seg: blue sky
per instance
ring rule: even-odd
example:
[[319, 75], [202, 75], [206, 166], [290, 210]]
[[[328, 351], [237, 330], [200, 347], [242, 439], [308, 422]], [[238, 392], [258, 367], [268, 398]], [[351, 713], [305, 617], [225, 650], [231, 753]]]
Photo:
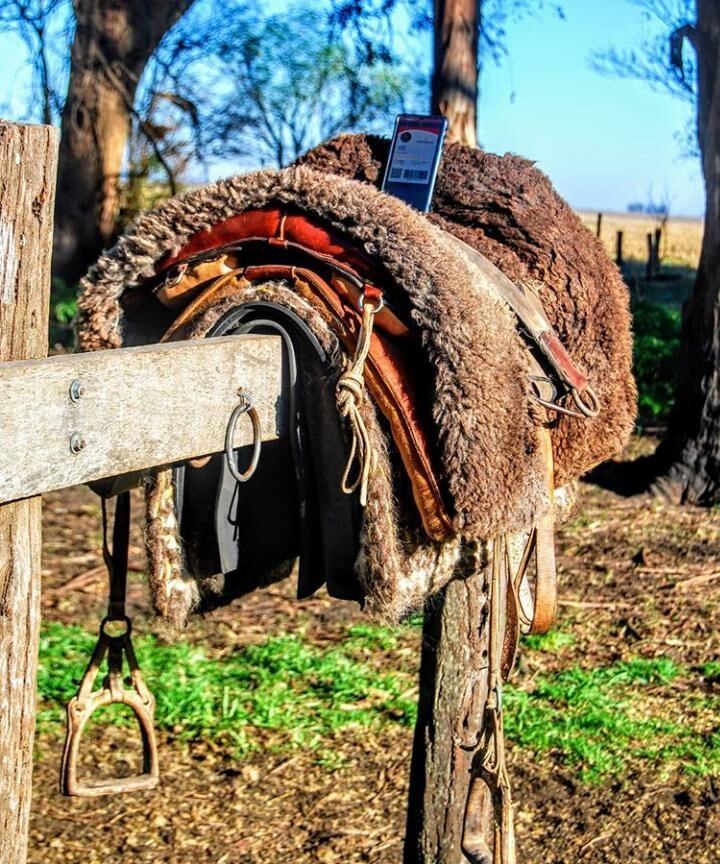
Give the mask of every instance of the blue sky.
[[507, 40], [508, 56], [499, 68], [487, 63], [483, 70], [479, 111], [480, 142], [494, 152], [514, 151], [532, 159], [551, 177], [560, 192], [576, 207], [622, 211], [630, 201], [647, 201], [651, 188], [655, 199], [669, 197], [671, 211], [677, 215], [700, 215], [704, 207], [701, 175], [698, 160], [684, 158], [674, 134], [686, 125], [691, 110], [679, 100], [652, 90], [641, 82], [604, 77], [590, 69], [587, 60], [591, 51], [612, 45], [631, 47], [643, 24], [638, 11], [624, 0], [564, 0], [565, 21], [547, 12], [512, 25]]
[[[650, 196], [669, 201], [673, 215], [701, 215], [703, 207], [702, 181], [697, 160], [684, 158], [674, 134], [687, 124], [688, 106], [639, 82], [603, 77], [588, 67], [590, 52], [610, 45], [631, 46], [644, 27], [639, 11], [625, 0], [561, 0], [566, 17], [563, 21], [549, 10], [514, 23], [507, 30], [507, 56], [499, 66], [487, 62], [482, 69], [479, 114], [480, 141], [487, 149], [501, 153], [513, 151], [534, 160], [550, 176], [561, 194], [577, 208], [623, 210], [631, 201], [647, 201]], [[16, 39], [0, 34], [0, 108], [5, 117], [17, 118], [25, 95], [22, 46]], [[227, 174], [227, 164], [216, 170]]]

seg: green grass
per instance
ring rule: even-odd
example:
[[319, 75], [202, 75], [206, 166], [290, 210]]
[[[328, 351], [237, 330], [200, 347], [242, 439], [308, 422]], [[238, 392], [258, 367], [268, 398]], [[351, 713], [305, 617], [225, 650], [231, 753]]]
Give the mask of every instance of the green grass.
[[530, 690], [508, 688], [505, 720], [508, 737], [518, 745], [540, 754], [552, 754], [566, 765], [575, 767], [582, 781], [592, 783], [624, 775], [634, 761], [650, 762], [662, 774], [678, 768], [690, 774], [720, 774], [720, 727], [717, 719], [720, 699], [702, 696], [678, 700], [674, 694], [682, 680], [694, 677], [689, 671], [664, 658], [631, 660], [593, 669], [575, 667], [535, 679]]
[[700, 667], [700, 671], [703, 677], [709, 680], [713, 680], [720, 683], [720, 659], [707, 662]]
[[634, 372], [638, 386], [638, 424], [642, 427], [666, 423], [673, 404], [680, 345], [680, 332], [681, 314], [680, 309], [649, 302], [636, 302], [633, 306], [633, 323], [634, 329], [633, 358]]
[[559, 653], [565, 648], [574, 644], [575, 640], [574, 636], [570, 633], [558, 630], [552, 630], [544, 634], [533, 634], [523, 637], [522, 642], [522, 646], [532, 651], [536, 651], [540, 653]]
[[[144, 675], [157, 700], [157, 728], [184, 742], [208, 737], [231, 748], [240, 758], [259, 746], [282, 750], [300, 746], [315, 751], [322, 764], [337, 765], [343, 756], [328, 749], [328, 741], [336, 731], [357, 729], [364, 735], [380, 735], [389, 724], [410, 727], [416, 719], [415, 648], [409, 647], [407, 628], [390, 629], [371, 624], [355, 624], [346, 629], [345, 637], [332, 648], [320, 648], [298, 635], [277, 635], [217, 659], [201, 647], [185, 644], [164, 645], [148, 635], [134, 640]], [[636, 659], [588, 669], [575, 666], [553, 673], [540, 674], [525, 684], [507, 686], [505, 723], [509, 740], [542, 758], [556, 760], [573, 769], [581, 782], [594, 783], [624, 776], [642, 763], [661, 774], [677, 770], [696, 775], [720, 774], [720, 695], [709, 695], [699, 685], [720, 677], [720, 662], [713, 661], [693, 670], [664, 659]], [[39, 683], [40, 701], [38, 723], [41, 732], [60, 734], [64, 705], [73, 694], [96, 637], [78, 627], [48, 623], [41, 638]], [[530, 656], [562, 652], [574, 645], [571, 633], [560, 631], [526, 639], [523, 646]], [[124, 725], [133, 722], [125, 711], [106, 711], [102, 722]], [[388, 672], [373, 667], [388, 662], [398, 671]]]
[[[279, 744], [319, 747], [323, 737], [348, 727], [375, 727], [385, 723], [414, 724], [416, 710], [412, 677], [404, 673], [379, 673], [350, 656], [358, 640], [357, 634], [344, 645], [324, 651], [293, 635], [273, 636], [260, 645], [245, 647], [228, 658], [211, 658], [203, 648], [182, 643], [165, 646], [148, 635], [134, 640], [141, 668], [157, 700], [156, 728], [170, 732], [185, 741], [208, 737], [231, 744], [240, 756], [253, 748], [260, 730], [279, 732]], [[62, 719], [62, 706], [73, 695], [96, 638], [80, 628], [51, 624], [44, 627], [40, 653], [39, 690], [41, 701], [37, 724], [42, 731], [57, 731]], [[125, 712], [110, 713], [108, 722], [124, 725], [132, 721]]]

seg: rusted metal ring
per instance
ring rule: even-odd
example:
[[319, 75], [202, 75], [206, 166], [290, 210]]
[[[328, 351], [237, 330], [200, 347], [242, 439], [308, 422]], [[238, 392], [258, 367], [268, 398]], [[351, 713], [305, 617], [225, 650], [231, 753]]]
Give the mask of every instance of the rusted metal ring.
[[[234, 479], [239, 483], [249, 482], [256, 470], [259, 462], [262, 441], [259, 415], [249, 394], [239, 391], [240, 403], [236, 406], [231, 415], [227, 426], [225, 438], [225, 455], [228, 468]], [[234, 436], [238, 421], [243, 414], [247, 414], [251, 422], [253, 430], [253, 449], [250, 464], [244, 472], [240, 472], [237, 467], [233, 450]]]
[[600, 403], [597, 396], [592, 388], [588, 386], [583, 390], [579, 391], [573, 388], [572, 393], [573, 400], [578, 408], [582, 415], [588, 418], [592, 418], [597, 417], [600, 411]]
[[557, 403], [545, 400], [534, 394], [532, 395], [536, 402], [548, 410], [564, 415], [580, 419], [585, 419], [586, 415], [578, 411], [573, 410], [560, 405]]
[[[119, 617], [108, 615], [102, 620], [100, 627], [100, 633], [108, 639], [130, 637], [132, 630], [132, 623], [130, 618], [126, 615]], [[115, 635], [108, 633], [106, 627], [109, 624], [124, 624], [126, 629], [121, 633]]]

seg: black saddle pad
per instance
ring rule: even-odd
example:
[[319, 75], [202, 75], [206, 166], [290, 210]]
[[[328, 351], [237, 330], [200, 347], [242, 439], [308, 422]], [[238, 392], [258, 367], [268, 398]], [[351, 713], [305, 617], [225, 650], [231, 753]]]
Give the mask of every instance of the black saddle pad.
[[[340, 485], [348, 449], [334, 397], [334, 378], [324, 351], [303, 320], [282, 305], [264, 301], [239, 305], [223, 316], [207, 335], [278, 334], [282, 339], [283, 389], [288, 395], [284, 433], [279, 440], [263, 443], [257, 471], [247, 483], [237, 483], [227, 467], [225, 454], [218, 454], [200, 469], [188, 464], [175, 469], [175, 486], [181, 534], [189, 570], [198, 578], [224, 573], [224, 585], [204, 600], [210, 605], [220, 605], [285, 575], [284, 562], [299, 557], [298, 597], [308, 597], [324, 584], [332, 597], [361, 601], [363, 593], [353, 570], [358, 551], [361, 509], [356, 496], [343, 494]], [[233, 451], [240, 471], [250, 462], [251, 446]]]

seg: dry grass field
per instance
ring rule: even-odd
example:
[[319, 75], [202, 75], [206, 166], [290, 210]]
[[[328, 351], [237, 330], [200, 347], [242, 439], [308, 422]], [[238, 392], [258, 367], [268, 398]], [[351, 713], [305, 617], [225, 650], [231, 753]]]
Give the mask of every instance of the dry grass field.
[[[661, 218], [639, 214], [621, 213], [603, 213], [601, 232], [601, 238], [609, 254], [614, 258], [615, 254], [617, 231], [623, 231], [623, 253], [625, 260], [647, 261], [647, 234], [654, 232], [656, 228], [663, 227], [663, 236], [661, 244], [661, 260], [664, 265], [696, 268], [699, 260], [703, 227], [702, 220], [698, 218], [676, 218], [671, 216], [664, 227]], [[583, 222], [594, 234], [596, 230], [597, 211], [578, 211]]]

